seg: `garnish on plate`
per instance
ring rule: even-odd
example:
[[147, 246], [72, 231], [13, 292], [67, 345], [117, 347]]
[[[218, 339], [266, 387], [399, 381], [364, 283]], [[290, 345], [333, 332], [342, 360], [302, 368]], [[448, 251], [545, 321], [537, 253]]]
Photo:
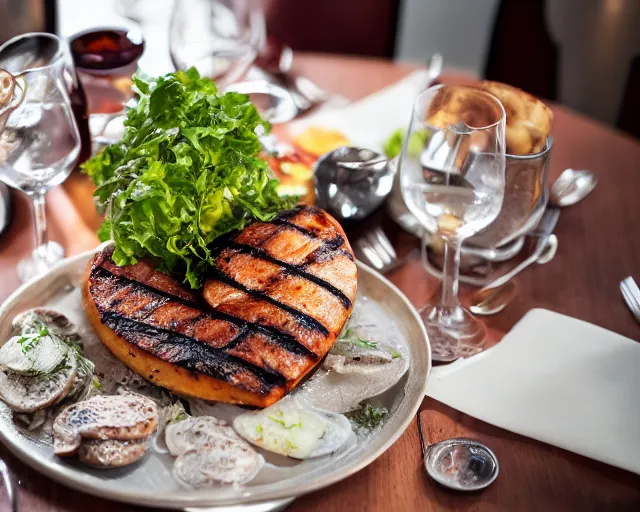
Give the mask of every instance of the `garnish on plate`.
[[38, 308], [26, 311], [15, 317], [12, 323], [14, 334], [0, 349], [0, 399], [11, 409], [17, 412], [29, 414], [46, 409], [64, 400], [69, 401], [79, 399], [87, 394], [93, 377], [94, 367], [93, 363], [83, 355], [81, 339], [74, 325], [65, 317], [56, 311]]
[[354, 431], [363, 433], [364, 434], [369, 433], [379, 427], [384, 421], [388, 415], [388, 410], [384, 407], [374, 407], [373, 405], [366, 403], [358, 410], [351, 412], [345, 414], [351, 423]]
[[208, 245], [217, 237], [243, 227], [253, 220], [268, 221], [278, 212], [294, 205], [296, 197], [280, 197], [277, 193], [278, 180], [272, 179], [266, 162], [258, 157], [261, 147], [256, 130], [267, 131], [270, 127], [260, 116], [247, 96], [236, 93], [220, 94], [211, 79], [202, 78], [194, 68], [184, 72], [180, 71], [156, 78], [137, 75], [133, 77], [134, 89], [140, 98], [136, 106], [129, 109], [125, 123], [126, 130], [121, 142], [110, 146], [84, 164], [83, 169], [97, 185], [95, 195], [98, 206], [107, 215], [99, 233], [101, 240], [113, 239], [115, 243], [114, 262], [120, 266], [134, 263], [146, 256], [158, 257], [161, 270], [183, 275], [193, 288], [200, 287], [205, 270], [213, 264]]

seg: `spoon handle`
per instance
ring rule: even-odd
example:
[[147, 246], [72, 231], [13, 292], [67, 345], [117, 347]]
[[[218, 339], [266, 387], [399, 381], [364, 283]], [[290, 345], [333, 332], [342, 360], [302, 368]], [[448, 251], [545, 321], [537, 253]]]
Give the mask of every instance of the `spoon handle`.
[[0, 470], [10, 505], [11, 512], [18, 512], [18, 508], [17, 487], [14, 476], [4, 461], [0, 458]]
[[482, 291], [492, 289], [503, 285], [509, 281], [523, 270], [537, 261], [546, 248], [548, 241], [558, 220], [560, 212], [558, 208], [547, 208], [540, 222], [537, 230], [538, 240], [534, 250], [531, 255], [510, 271], [483, 287]]
[[422, 426], [420, 414], [421, 411], [418, 411], [417, 416], [418, 433], [420, 445], [420, 447], [422, 459], [424, 461], [426, 457], [427, 451], [427, 446], [424, 439], [422, 430]]

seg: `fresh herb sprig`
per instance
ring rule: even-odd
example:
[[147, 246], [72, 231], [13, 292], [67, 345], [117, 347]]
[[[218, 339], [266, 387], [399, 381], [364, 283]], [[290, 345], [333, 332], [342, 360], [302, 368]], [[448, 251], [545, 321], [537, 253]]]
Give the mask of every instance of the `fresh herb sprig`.
[[51, 335], [48, 329], [45, 325], [41, 325], [38, 330], [22, 334], [20, 338], [16, 341], [21, 345], [21, 349], [23, 353], [27, 353], [35, 347], [39, 343], [42, 338]]
[[365, 404], [362, 408], [346, 414], [352, 425], [356, 429], [367, 431], [371, 431], [377, 428], [385, 419], [388, 415], [388, 410], [383, 407], [375, 407], [370, 404]]
[[194, 289], [201, 285], [205, 272], [213, 263], [209, 246], [216, 237], [243, 227], [253, 220], [269, 221], [278, 211], [294, 206], [295, 197], [282, 198], [276, 193], [277, 180], [272, 179], [266, 163], [258, 155], [262, 148], [256, 130], [268, 131], [270, 127], [260, 116], [247, 96], [231, 92], [221, 95], [211, 80], [204, 78], [193, 68], [156, 78], [137, 75], [133, 78], [134, 90], [140, 98], [137, 105], [127, 111], [124, 136], [121, 142], [110, 146], [84, 164], [83, 169], [92, 179], [97, 187], [95, 194], [97, 205], [107, 215], [99, 233], [101, 240], [113, 239], [115, 246], [113, 258], [117, 265], [133, 264], [145, 256], [157, 257], [161, 270], [183, 276]]

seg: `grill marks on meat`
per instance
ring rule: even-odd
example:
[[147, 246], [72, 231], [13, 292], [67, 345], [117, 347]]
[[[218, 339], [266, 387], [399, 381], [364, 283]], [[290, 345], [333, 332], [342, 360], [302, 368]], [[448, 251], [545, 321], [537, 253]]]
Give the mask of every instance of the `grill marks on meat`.
[[[96, 307], [98, 321], [127, 342], [160, 359], [198, 374], [203, 374], [256, 395], [255, 405], [266, 406], [278, 399], [312, 369], [329, 350], [350, 315], [356, 292], [357, 278], [353, 254], [339, 225], [327, 214], [314, 208], [300, 207], [267, 223], [254, 223], [240, 232], [223, 238], [212, 249], [215, 263], [201, 296], [183, 288], [172, 278], [155, 270], [153, 266], [145, 262], [123, 267], [116, 266], [111, 259], [112, 249], [108, 248], [95, 258], [88, 271], [86, 286], [85, 308]], [[244, 393], [242, 403], [252, 403]], [[152, 382], [164, 385], [159, 379]]]

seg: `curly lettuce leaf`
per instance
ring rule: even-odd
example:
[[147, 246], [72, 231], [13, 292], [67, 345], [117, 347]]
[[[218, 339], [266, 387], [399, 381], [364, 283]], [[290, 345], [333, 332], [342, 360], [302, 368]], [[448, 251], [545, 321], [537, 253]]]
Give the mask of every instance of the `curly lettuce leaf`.
[[117, 265], [134, 264], [141, 258], [149, 256], [159, 259], [161, 270], [182, 276], [194, 289], [200, 286], [207, 268], [213, 264], [209, 246], [217, 237], [238, 229], [255, 220], [268, 221], [279, 211], [293, 206], [296, 198], [281, 198], [276, 191], [278, 181], [272, 178], [266, 163], [258, 157], [261, 146], [255, 130], [269, 131], [270, 126], [261, 117], [247, 96], [235, 93], [220, 94], [212, 80], [201, 78], [194, 68], [155, 78], [139, 75], [134, 76], [134, 89], [140, 98], [137, 105], [127, 111], [124, 138], [87, 161], [82, 167], [96, 185], [95, 197], [98, 208], [105, 213], [105, 221], [98, 233], [101, 240], [113, 239], [115, 246], [113, 258]]

